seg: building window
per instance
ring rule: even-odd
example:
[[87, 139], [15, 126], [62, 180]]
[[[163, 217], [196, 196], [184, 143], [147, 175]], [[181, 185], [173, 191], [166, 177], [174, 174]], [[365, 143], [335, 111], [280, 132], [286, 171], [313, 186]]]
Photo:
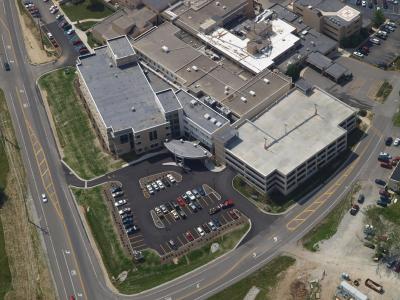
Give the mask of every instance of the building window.
[[124, 134], [126, 135], [121, 135], [120, 138], [120, 143], [123, 144], [128, 143], [129, 140], [128, 135]]
[[150, 132], [149, 133], [149, 137], [150, 141], [158, 139], [157, 138], [157, 131], [155, 130]]

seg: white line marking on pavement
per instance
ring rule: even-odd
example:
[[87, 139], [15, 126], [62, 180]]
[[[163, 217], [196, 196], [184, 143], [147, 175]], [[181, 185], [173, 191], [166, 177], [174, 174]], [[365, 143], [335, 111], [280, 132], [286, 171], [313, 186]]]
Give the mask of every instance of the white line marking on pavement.
[[66, 259], [64, 251], [62, 251], [63, 257], [65, 262], [66, 268], [67, 266], [68, 273], [73, 289], [74, 295], [76, 295], [75, 284], [74, 286], [73, 280], [71, 276], [71, 275], [74, 276], [76, 275], [76, 270], [70, 270]]

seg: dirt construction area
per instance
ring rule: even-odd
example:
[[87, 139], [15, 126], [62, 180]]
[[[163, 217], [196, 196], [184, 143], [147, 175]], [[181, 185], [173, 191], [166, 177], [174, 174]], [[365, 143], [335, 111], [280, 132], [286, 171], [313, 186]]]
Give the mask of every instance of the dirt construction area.
[[[369, 205], [373, 204], [374, 198], [366, 196], [366, 201], [362, 206], [360, 211], [355, 217], [347, 213], [340, 224], [337, 233], [329, 240], [320, 243], [320, 250], [314, 253], [304, 249], [300, 242], [296, 245], [290, 245], [284, 249], [289, 254], [296, 258], [296, 264], [288, 270], [284, 278], [279, 284], [275, 290], [275, 295], [270, 299], [334, 299], [336, 289], [342, 281], [342, 273], [347, 273], [351, 279], [347, 283], [351, 283], [355, 280], [359, 280], [360, 284], [357, 288], [371, 300], [377, 299], [394, 300], [400, 299], [399, 292], [399, 274], [387, 269], [384, 264], [379, 264], [373, 261], [374, 251], [368, 248], [363, 245], [363, 234], [364, 220], [363, 209]], [[368, 277], [383, 286], [384, 294], [379, 294], [365, 286], [364, 282]], [[367, 194], [371, 192], [371, 182], [364, 182], [361, 193]], [[311, 285], [313, 285], [314, 294], [310, 295]]]

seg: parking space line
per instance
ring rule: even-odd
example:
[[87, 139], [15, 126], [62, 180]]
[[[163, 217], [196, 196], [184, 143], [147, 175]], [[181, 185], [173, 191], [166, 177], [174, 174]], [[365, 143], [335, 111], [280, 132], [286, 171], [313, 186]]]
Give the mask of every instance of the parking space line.
[[[186, 205], [184, 208], [186, 209], [185, 213], [187, 214], [190, 213], [194, 213], [190, 210], [192, 209], [189, 209]], [[183, 208], [182, 207], [182, 209], [183, 209]]]
[[131, 245], [139, 243], [143, 243], [144, 241], [144, 239], [140, 239], [142, 240], [134, 241], [130, 241]]
[[208, 195], [204, 196], [207, 197], [212, 204], [216, 203], [215, 202], [213, 198]]
[[228, 223], [229, 223], [226, 219], [224, 215], [222, 214], [221, 216], [224, 220], [226, 225], [227, 222]]
[[181, 243], [181, 246], [185, 245], [185, 243], [183, 243], [181, 239], [180, 240], [179, 236], [177, 236], [177, 240]]
[[170, 251], [166, 252], [167, 253], [174, 251], [173, 250], [167, 242], [165, 243]]
[[186, 234], [184, 233], [182, 233], [183, 236], [188, 243], [190, 242], [186, 236]]
[[201, 201], [202, 199], [203, 201], [207, 207], [208, 205], [209, 207], [209, 203], [205, 200], [205, 197], [201, 197]]
[[230, 221], [228, 222], [231, 222], [235, 220], [228, 212], [227, 216], [229, 217]]
[[167, 215], [164, 215], [164, 219], [166, 220], [168, 224], [170, 224], [172, 223], [168, 220]]
[[160, 243], [160, 247], [163, 252], [164, 252], [163, 255], [167, 253], [168, 253]]

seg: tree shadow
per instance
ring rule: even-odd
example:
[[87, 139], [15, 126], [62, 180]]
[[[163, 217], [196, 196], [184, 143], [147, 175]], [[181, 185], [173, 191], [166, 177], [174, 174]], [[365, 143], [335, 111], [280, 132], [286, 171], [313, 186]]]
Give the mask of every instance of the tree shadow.
[[86, 8], [91, 11], [94, 12], [103, 12], [105, 10], [105, 6], [102, 2], [98, 1], [94, 1], [92, 0], [88, 6]]

